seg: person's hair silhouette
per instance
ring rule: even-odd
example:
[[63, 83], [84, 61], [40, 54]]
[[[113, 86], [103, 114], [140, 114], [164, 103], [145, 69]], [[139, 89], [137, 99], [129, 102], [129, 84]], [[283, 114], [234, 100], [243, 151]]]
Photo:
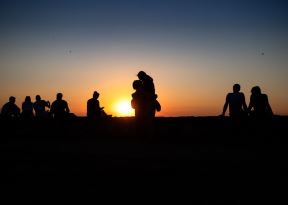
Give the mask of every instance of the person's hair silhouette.
[[259, 117], [265, 117], [272, 116], [273, 114], [271, 107], [268, 100], [268, 96], [266, 94], [262, 94], [259, 86], [254, 86], [251, 90], [250, 102], [248, 107], [248, 111], [250, 115], [250, 116]]
[[100, 107], [100, 104], [98, 99], [100, 95], [97, 91], [94, 91], [93, 96], [92, 98], [87, 101], [87, 117], [91, 119], [93, 119], [107, 116], [103, 109], [104, 109], [104, 107]]
[[22, 104], [22, 113], [21, 113], [23, 118], [26, 119], [30, 119], [34, 117], [33, 110], [33, 103], [31, 102], [31, 98], [30, 96], [26, 96], [25, 99], [25, 100]]
[[20, 108], [15, 104], [16, 100], [17, 99], [13, 96], [9, 97], [9, 102], [7, 102], [7, 103], [3, 105], [1, 112], [1, 116], [4, 118], [18, 118], [20, 115]]
[[150, 93], [155, 94], [155, 88], [153, 80], [153, 78], [148, 75], [143, 71], [139, 71], [137, 75], [139, 80], [142, 81], [143, 87], [144, 90]]
[[52, 103], [50, 112], [54, 118], [63, 119], [63, 118], [67, 118], [69, 116], [70, 110], [66, 101], [62, 99], [63, 95], [62, 93], [57, 93], [56, 100]]
[[33, 103], [33, 107], [35, 112], [36, 117], [41, 118], [43, 118], [48, 117], [48, 113], [45, 109], [45, 107], [50, 108], [50, 102], [48, 101], [42, 100], [40, 96], [41, 95], [36, 95], [35, 99], [37, 100]]
[[225, 116], [226, 111], [229, 105], [229, 113], [230, 117], [242, 117], [246, 115], [247, 111], [247, 107], [244, 94], [241, 92], [240, 91], [240, 85], [238, 84], [234, 84], [233, 87], [233, 93], [229, 93], [227, 94], [225, 103], [223, 109], [223, 111], [221, 116]]

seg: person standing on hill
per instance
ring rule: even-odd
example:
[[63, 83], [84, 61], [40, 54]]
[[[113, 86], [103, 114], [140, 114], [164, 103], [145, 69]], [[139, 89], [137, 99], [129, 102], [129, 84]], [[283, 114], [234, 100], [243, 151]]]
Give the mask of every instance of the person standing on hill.
[[235, 118], [240, 118], [245, 116], [247, 112], [247, 105], [246, 103], [244, 94], [241, 92], [240, 91], [240, 85], [238, 84], [234, 84], [233, 87], [233, 93], [228, 93], [226, 97], [226, 99], [221, 116], [225, 116], [226, 111], [229, 105], [229, 116]]
[[67, 118], [69, 116], [70, 110], [66, 101], [61, 98], [63, 98], [63, 94], [61, 93], [57, 93], [56, 100], [52, 103], [50, 112], [54, 118], [60, 119]]

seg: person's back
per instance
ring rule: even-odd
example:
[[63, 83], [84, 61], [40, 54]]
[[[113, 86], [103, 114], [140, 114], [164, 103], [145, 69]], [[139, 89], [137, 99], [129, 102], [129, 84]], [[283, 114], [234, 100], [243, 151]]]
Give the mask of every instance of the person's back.
[[7, 102], [7, 103], [3, 105], [1, 112], [1, 116], [4, 118], [16, 118], [20, 116], [20, 108], [15, 104], [16, 98], [12, 96], [9, 98], [9, 102]]
[[232, 116], [238, 116], [242, 115], [244, 111], [242, 106], [244, 102], [245, 98], [243, 93], [239, 92], [240, 93], [229, 93], [227, 96], [228, 101], [229, 105], [229, 115]]
[[36, 100], [33, 104], [33, 106], [35, 113], [36, 117], [47, 117], [47, 113], [45, 107], [46, 107], [50, 108], [50, 104], [49, 101], [42, 100], [40, 96], [38, 95], [36, 96]]
[[33, 102], [32, 104], [30, 96], [26, 96], [25, 100], [22, 104], [22, 117], [28, 119], [28, 118], [32, 118], [34, 116], [33, 111]]
[[226, 97], [226, 102], [225, 102], [222, 115], [224, 116], [227, 108], [229, 105], [229, 113], [230, 117], [244, 117], [247, 109], [247, 107], [244, 94], [242, 92], [238, 92], [240, 91], [240, 86], [239, 84], [235, 84], [233, 87], [233, 93], [228, 93]]
[[[268, 100], [268, 96], [266, 94], [262, 94], [259, 86], [252, 87], [250, 101], [248, 109], [250, 113], [250, 115], [253, 115], [258, 117], [262, 117], [269, 116], [273, 115], [273, 113]], [[252, 110], [253, 108], [253, 112]]]
[[64, 118], [68, 117], [68, 113], [70, 112], [68, 105], [68, 103], [64, 100], [62, 98], [63, 95], [60, 93], [57, 94], [57, 99], [52, 103], [50, 112], [51, 112], [52, 116], [53, 114], [55, 118]]

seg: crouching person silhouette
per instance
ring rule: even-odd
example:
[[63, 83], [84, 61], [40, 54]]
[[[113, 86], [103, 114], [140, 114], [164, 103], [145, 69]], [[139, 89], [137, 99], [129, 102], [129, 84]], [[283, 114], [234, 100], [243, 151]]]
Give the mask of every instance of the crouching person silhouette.
[[91, 119], [95, 119], [111, 117], [111, 115], [107, 115], [104, 110], [104, 107], [100, 107], [100, 104], [98, 99], [100, 95], [97, 91], [94, 91], [93, 96], [92, 98], [87, 101], [87, 118]]

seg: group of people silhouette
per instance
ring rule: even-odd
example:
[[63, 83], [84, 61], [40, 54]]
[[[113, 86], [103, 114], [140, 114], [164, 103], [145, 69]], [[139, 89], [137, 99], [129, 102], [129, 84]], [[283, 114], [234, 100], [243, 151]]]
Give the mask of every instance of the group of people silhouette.
[[[40, 95], [36, 95], [35, 100], [37, 100], [33, 103], [30, 96], [26, 96], [25, 100], [22, 104], [22, 112], [20, 112], [20, 108], [16, 105], [16, 99], [13, 95], [9, 98], [9, 102], [3, 105], [1, 112], [1, 116], [4, 118], [17, 118], [21, 117], [25, 119], [38, 118], [48, 118], [50, 117], [58, 119], [65, 119], [72, 115], [67, 102], [63, 98], [63, 93], [57, 93], [55, 101], [50, 106], [50, 102], [41, 99]], [[232, 93], [227, 94], [226, 99], [221, 116], [224, 116], [229, 106], [229, 116], [233, 118], [242, 118], [246, 116], [249, 116], [257, 118], [265, 118], [273, 115], [273, 113], [266, 94], [262, 94], [260, 87], [256, 86], [251, 89], [251, 94], [249, 106], [246, 105], [245, 96], [240, 90], [240, 84], [234, 84]], [[153, 78], [141, 70], [137, 75], [138, 79], [133, 81], [132, 86], [135, 91], [132, 95], [131, 106], [135, 111], [135, 119], [140, 122], [147, 122], [152, 121], [155, 117], [155, 113], [161, 111], [161, 106], [158, 100], [157, 101], [158, 96], [156, 93]], [[111, 117], [111, 115], [107, 115], [103, 107], [101, 107], [98, 99], [100, 95], [97, 91], [94, 91], [92, 98], [87, 101], [87, 118], [91, 119], [95, 119]]]
[[[1, 117], [9, 119], [16, 118], [31, 119], [35, 117], [38, 118], [42, 118], [42, 119], [50, 117], [59, 118], [64, 118], [69, 115], [70, 110], [69, 109], [68, 104], [65, 100], [61, 99], [63, 98], [63, 94], [59, 92], [56, 96], [56, 99], [51, 106], [49, 101], [42, 100], [40, 95], [36, 95], [35, 100], [37, 100], [33, 103], [30, 96], [25, 96], [25, 100], [22, 104], [22, 112], [20, 112], [20, 108], [16, 105], [16, 99], [13, 95], [9, 98], [9, 102], [3, 105], [1, 113]], [[46, 108], [50, 108], [50, 112]]]
[[272, 116], [273, 114], [271, 107], [268, 100], [268, 96], [266, 94], [262, 94], [261, 90], [259, 86], [254, 86], [251, 90], [250, 102], [248, 108], [247, 106], [244, 93], [240, 92], [241, 88], [239, 84], [234, 84], [233, 87], [233, 93], [229, 93], [227, 94], [226, 99], [221, 116], [225, 116], [226, 111], [229, 105], [229, 116], [235, 118], [242, 118], [248, 116], [250, 116], [256, 118], [264, 118]]

